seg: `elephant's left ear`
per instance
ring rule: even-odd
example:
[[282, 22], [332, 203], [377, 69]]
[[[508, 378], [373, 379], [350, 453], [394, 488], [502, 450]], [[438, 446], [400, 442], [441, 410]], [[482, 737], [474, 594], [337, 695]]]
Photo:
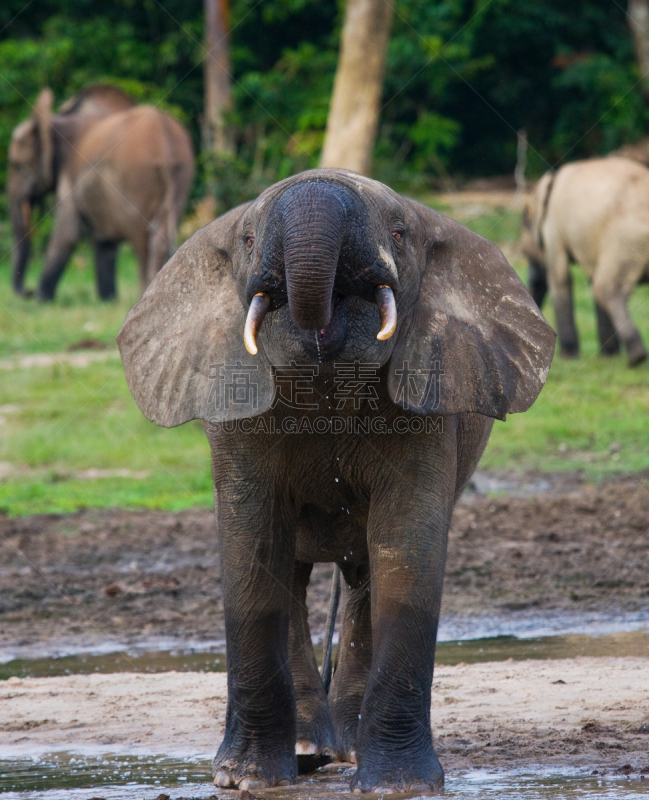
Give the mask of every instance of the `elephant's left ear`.
[[402, 323], [401, 334], [390, 361], [389, 391], [394, 402], [417, 413], [451, 414], [473, 412], [503, 420], [508, 413], [525, 411], [534, 402], [545, 382], [554, 352], [555, 333], [543, 317], [523, 284], [498, 248], [491, 242], [427, 207], [407, 200], [415, 214], [414, 247], [421, 246], [420, 287], [414, 306]]
[[243, 336], [247, 310], [239, 298], [232, 267], [231, 253], [237, 224], [248, 206], [240, 206], [207, 225], [185, 242], [157, 275], [140, 300], [129, 313], [117, 338], [129, 387], [139, 407], [149, 419], [164, 427], [173, 427], [193, 419], [219, 423], [257, 415], [268, 409], [274, 396], [269, 364], [261, 347], [257, 356], [250, 356], [245, 350]]

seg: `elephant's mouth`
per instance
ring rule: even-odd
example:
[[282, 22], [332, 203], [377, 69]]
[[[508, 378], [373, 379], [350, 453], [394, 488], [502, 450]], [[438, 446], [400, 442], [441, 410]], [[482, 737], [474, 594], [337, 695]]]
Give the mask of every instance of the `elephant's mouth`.
[[319, 361], [329, 360], [336, 357], [343, 349], [347, 336], [347, 332], [349, 312], [349, 306], [353, 299], [334, 291], [332, 298], [332, 312], [330, 321], [325, 328], [318, 330], [300, 330], [301, 340], [305, 350], [309, 356]]
[[[332, 359], [342, 351], [347, 335], [349, 312], [353, 303], [364, 303], [368, 301], [355, 294], [347, 295], [334, 289], [331, 299], [331, 315], [328, 323], [323, 328], [315, 329], [298, 328], [301, 341], [306, 352], [315, 359], [321, 361]], [[273, 305], [276, 311], [287, 303], [277, 303], [267, 291], [256, 292], [251, 299], [244, 330], [244, 341], [247, 351], [253, 355], [257, 353], [256, 339], [266, 315]], [[374, 291], [374, 301], [378, 307], [381, 325], [376, 337], [381, 342], [393, 336], [397, 322], [397, 310], [393, 291], [388, 285], [380, 284]]]

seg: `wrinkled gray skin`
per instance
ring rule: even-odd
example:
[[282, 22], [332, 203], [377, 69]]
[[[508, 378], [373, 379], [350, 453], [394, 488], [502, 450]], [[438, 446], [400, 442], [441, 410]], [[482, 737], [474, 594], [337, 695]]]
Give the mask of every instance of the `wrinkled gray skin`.
[[9, 151], [7, 190], [14, 242], [13, 288], [19, 294], [25, 294], [24, 278], [30, 255], [30, 232], [32, 208], [52, 192], [56, 194], [55, 221], [38, 290], [41, 300], [53, 300], [59, 280], [73, 251], [83, 232], [89, 233], [94, 245], [98, 295], [105, 301], [116, 296], [115, 273], [118, 243], [130, 241], [138, 258], [142, 291], [171, 254], [175, 241], [177, 222], [186, 202], [194, 171], [193, 157], [189, 136], [175, 120], [151, 107], [134, 107], [132, 100], [115, 87], [99, 85], [89, 87], [63, 104], [57, 115], [52, 113], [53, 95], [50, 89], [44, 89], [35, 103], [32, 116], [13, 130]]
[[[295, 782], [299, 758], [327, 753], [359, 764], [351, 786], [363, 792], [433, 790], [443, 786], [443, 771], [434, 751], [430, 720], [431, 685], [449, 523], [453, 505], [484, 450], [494, 418], [529, 407], [542, 387], [552, 358], [554, 335], [498, 247], [430, 209], [398, 195], [379, 183], [342, 170], [315, 170], [283, 181], [197, 232], [168, 263], [130, 313], [118, 337], [129, 386], [145, 415], [169, 427], [202, 418], [210, 442], [222, 562], [228, 662], [228, 706], [225, 736], [213, 763], [216, 784], [250, 789]], [[335, 673], [328, 698], [323, 690], [311, 644], [304, 598], [312, 564], [321, 561], [336, 561], [343, 573], [344, 613]], [[294, 361], [317, 374], [302, 400], [317, 405], [313, 411], [272, 402], [278, 386], [288, 395], [281, 367]], [[251, 357], [242, 346], [244, 319], [253, 294], [268, 292], [272, 302], [258, 338], [259, 353]], [[372, 363], [378, 381], [354, 403], [337, 381], [341, 366]], [[399, 322], [394, 336], [378, 342], [379, 314], [373, 299], [376, 286], [388, 284], [395, 292]], [[374, 431], [278, 434], [292, 417], [291, 429], [336, 417], [349, 424], [366, 419], [383, 421]], [[228, 393], [228, 364], [251, 375], [258, 394], [238, 408]], [[424, 392], [428, 373], [439, 376], [439, 391]], [[429, 433], [400, 432], [416, 423], [429, 424]], [[410, 370], [414, 391], [404, 391], [403, 370]]]

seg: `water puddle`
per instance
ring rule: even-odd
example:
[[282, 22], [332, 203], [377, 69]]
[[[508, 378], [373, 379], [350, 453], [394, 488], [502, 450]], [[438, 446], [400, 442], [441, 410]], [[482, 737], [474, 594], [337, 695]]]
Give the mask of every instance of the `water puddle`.
[[[214, 797], [218, 792], [211, 783], [210, 760], [186, 760], [164, 756], [141, 757], [109, 754], [88, 756], [66, 752], [50, 754], [37, 758], [0, 761], [0, 792], [5, 800], [88, 800], [102, 798], [106, 800], [153, 800], [161, 794], [168, 794], [172, 799]], [[499, 798], [517, 798], [527, 800], [580, 798], [584, 800], [631, 800], [649, 797], [649, 780], [615, 777], [523, 772], [491, 773], [485, 770], [447, 775], [444, 797], [483, 800]], [[336, 800], [349, 795], [350, 770], [333, 770], [325, 771], [301, 778], [296, 786], [254, 792], [260, 800]], [[219, 796], [238, 798], [238, 792], [218, 791]]]
[[572, 613], [564, 611], [548, 611], [542, 612], [532, 609], [519, 609], [513, 612], [478, 615], [442, 615], [438, 631], [438, 642], [470, 639], [474, 640], [504, 635], [522, 638], [537, 638], [568, 634], [583, 634], [597, 637], [610, 634], [649, 629], [649, 608], [640, 611], [612, 610], [605, 612], [586, 612]]
[[98, 673], [104, 674], [126, 672], [153, 673], [173, 671], [188, 672], [222, 672], [226, 670], [225, 653], [213, 653], [171, 650], [150, 652], [130, 651], [98, 655], [86, 654], [77, 654], [65, 656], [31, 659], [15, 659], [0, 665], [0, 680], [14, 676], [23, 677], [46, 677]]
[[[598, 636], [575, 634], [521, 638], [506, 635], [467, 640], [444, 641], [437, 644], [436, 663], [440, 665], [455, 665], [459, 663], [476, 663], [492, 661], [539, 659], [559, 659], [583, 656], [649, 657], [649, 630], [637, 630]], [[96, 655], [90, 654], [76, 654], [58, 657], [30, 659], [15, 659], [0, 665], [0, 680], [12, 677], [42, 677], [81, 674], [130, 672], [153, 673], [172, 671], [189, 672], [221, 672], [226, 670], [225, 655], [221, 652], [194, 651], [192, 648], [147, 652], [137, 650]], [[316, 657], [321, 660], [322, 646], [317, 646]]]

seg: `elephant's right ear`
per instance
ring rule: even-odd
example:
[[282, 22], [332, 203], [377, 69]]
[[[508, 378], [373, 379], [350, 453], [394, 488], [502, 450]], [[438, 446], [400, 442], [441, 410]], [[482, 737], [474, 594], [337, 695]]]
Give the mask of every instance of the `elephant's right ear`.
[[220, 422], [254, 416], [268, 409], [274, 396], [269, 364], [261, 348], [256, 356], [249, 356], [242, 341], [247, 310], [242, 303], [237, 292], [230, 256], [237, 224], [249, 204], [230, 211], [194, 234], [175, 254], [155, 278], [141, 299], [130, 312], [117, 338], [129, 387], [138, 405], [147, 418], [164, 427], [173, 427], [193, 419]]

